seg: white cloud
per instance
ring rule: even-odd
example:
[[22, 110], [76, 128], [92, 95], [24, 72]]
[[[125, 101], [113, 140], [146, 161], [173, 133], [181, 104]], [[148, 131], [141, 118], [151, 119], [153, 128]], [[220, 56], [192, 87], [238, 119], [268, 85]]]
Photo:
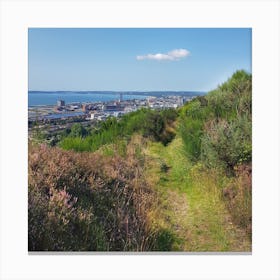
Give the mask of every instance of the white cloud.
[[170, 52], [164, 54], [164, 53], [151, 54], [143, 55], [139, 55], [135, 58], [138, 60], [152, 60], [161, 61], [166, 60], [173, 61], [177, 61], [191, 54], [190, 53], [188, 50], [184, 49], [174, 49], [176, 50], [168, 51]]

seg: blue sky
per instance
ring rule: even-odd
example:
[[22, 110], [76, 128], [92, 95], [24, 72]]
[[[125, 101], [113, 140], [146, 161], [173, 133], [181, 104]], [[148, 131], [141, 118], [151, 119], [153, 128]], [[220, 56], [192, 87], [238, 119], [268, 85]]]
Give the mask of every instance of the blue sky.
[[211, 90], [224, 81], [239, 68], [251, 72], [251, 29], [247, 28], [147, 28], [96, 28], [88, 29], [78, 28], [74, 29], [68, 28], [30, 28], [28, 34], [28, 56], [29, 78], [29, 90], [100, 90], [133, 91], [173, 90], [206, 91]]

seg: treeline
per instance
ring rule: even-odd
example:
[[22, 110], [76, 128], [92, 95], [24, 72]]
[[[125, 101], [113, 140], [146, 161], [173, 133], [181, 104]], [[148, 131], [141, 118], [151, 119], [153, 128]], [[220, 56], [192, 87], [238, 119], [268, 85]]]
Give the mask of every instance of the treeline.
[[173, 139], [175, 135], [174, 122], [177, 117], [177, 111], [174, 109], [169, 109], [161, 111], [154, 111], [147, 109], [142, 109], [125, 115], [120, 119], [113, 117], [109, 118], [105, 121], [99, 123], [99, 125], [89, 130], [85, 129], [81, 124], [75, 124], [63, 133], [63, 137], [59, 144], [59, 146], [66, 150], [85, 151], [94, 151], [106, 144], [116, 143], [122, 139], [129, 140], [134, 133], [138, 133], [145, 137], [155, 141], [159, 141], [166, 145]]

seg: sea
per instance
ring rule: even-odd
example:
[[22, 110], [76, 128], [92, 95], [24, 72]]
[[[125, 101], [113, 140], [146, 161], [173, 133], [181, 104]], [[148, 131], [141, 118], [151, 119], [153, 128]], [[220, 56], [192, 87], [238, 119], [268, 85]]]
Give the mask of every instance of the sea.
[[28, 91], [28, 107], [47, 105], [56, 105], [58, 100], [64, 100], [66, 104], [75, 103], [87, 103], [102, 102], [118, 100], [121, 93], [123, 100], [141, 99], [145, 99], [150, 96], [158, 97], [171, 95], [182, 96], [193, 96], [204, 95], [206, 92], [184, 91], [158, 91], [140, 92], [136, 91], [130, 92], [101, 91]]

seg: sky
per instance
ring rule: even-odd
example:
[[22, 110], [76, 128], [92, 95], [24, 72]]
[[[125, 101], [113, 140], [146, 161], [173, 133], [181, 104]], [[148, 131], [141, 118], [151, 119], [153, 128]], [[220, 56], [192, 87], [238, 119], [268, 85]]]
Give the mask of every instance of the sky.
[[208, 91], [225, 81], [237, 70], [243, 69], [251, 73], [251, 28], [245, 28], [73, 28], [28, 28], [28, 90], [55, 91], [63, 90], [84, 91], [102, 91], [107, 90], [120, 91]]

